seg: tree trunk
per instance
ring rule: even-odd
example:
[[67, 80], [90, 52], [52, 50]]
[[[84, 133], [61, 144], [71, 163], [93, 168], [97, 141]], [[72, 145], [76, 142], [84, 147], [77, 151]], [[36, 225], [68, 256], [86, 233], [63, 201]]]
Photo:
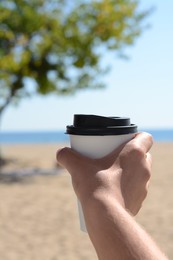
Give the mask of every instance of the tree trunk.
[[[0, 175], [2, 172], [2, 168], [7, 162], [7, 160], [3, 157], [1, 143], [0, 145]], [[1, 134], [1, 125], [2, 111], [3, 111], [5, 110], [1, 110], [0, 113], [0, 136]]]
[[[1, 121], [2, 115], [5, 110], [11, 102], [13, 98], [16, 94], [18, 90], [22, 88], [22, 78], [23, 77], [19, 76], [16, 81], [17, 82], [14, 82], [10, 90], [9, 96], [8, 96], [4, 102], [5, 103], [0, 106], [0, 135], [1, 133]], [[8, 160], [4, 158], [2, 154], [2, 149], [0, 144], [0, 172], [1, 174], [2, 168], [6, 163], [7, 165]]]
[[[1, 169], [3, 165], [3, 161], [2, 152], [1, 143], [0, 145], [0, 172], [1, 174]], [[1, 118], [2, 114], [0, 111], [0, 130], [1, 130]], [[1, 131], [0, 131], [0, 135], [1, 135]]]

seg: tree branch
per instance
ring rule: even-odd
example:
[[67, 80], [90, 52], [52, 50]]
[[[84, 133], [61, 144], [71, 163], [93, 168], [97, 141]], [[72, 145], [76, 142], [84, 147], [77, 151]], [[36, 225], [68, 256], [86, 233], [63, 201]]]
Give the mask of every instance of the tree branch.
[[10, 92], [9, 98], [8, 96], [5, 102], [1, 107], [0, 105], [0, 116], [2, 113], [9, 104], [11, 102], [12, 96]]
[[0, 106], [0, 116], [6, 108], [11, 102], [12, 98], [16, 95], [16, 93], [22, 86], [22, 78], [23, 77], [19, 76], [15, 83], [12, 85], [11, 90], [8, 97], [6, 99], [3, 105]]

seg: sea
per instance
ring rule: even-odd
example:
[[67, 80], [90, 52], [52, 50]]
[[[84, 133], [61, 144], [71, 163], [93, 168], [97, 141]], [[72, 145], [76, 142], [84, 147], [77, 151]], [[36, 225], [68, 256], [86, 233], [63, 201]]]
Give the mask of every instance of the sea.
[[[63, 132], [65, 131], [39, 131], [35, 132], [0, 132], [0, 144], [29, 144], [54, 143], [65, 143], [69, 142], [69, 137]], [[161, 142], [173, 142], [173, 129], [140, 129], [140, 131], [144, 131], [149, 133], [153, 135], [154, 141]]]

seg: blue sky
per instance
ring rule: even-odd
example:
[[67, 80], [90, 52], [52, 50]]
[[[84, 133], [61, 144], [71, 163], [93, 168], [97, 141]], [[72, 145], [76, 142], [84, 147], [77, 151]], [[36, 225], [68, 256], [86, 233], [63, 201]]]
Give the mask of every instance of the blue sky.
[[67, 124], [72, 123], [72, 118], [74, 113], [97, 114], [112, 116], [129, 116], [134, 124], [135, 123], [141, 128], [173, 128], [173, 17], [172, 13], [173, 7], [173, 0], [143, 0], [142, 2], [145, 7], [155, 6], [156, 10], [148, 19], [151, 25], [150, 29], [144, 32], [133, 47], [128, 48], [127, 52], [131, 58], [127, 61], [118, 59], [114, 56], [107, 55], [105, 60], [113, 66], [110, 73], [106, 75], [105, 80], [107, 87], [103, 90], [78, 92], [76, 95], [68, 97], [56, 97], [58, 96], [40, 97], [37, 96], [31, 99], [25, 99], [19, 103], [17, 107], [9, 107], [4, 114], [1, 125], [1, 130], [7, 131], [63, 130]]

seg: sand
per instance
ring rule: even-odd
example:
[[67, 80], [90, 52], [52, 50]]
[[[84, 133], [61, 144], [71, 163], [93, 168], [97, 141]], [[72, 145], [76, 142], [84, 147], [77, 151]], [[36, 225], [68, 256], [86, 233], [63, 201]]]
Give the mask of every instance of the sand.
[[[47, 174], [43, 176], [27, 177], [20, 179], [8, 179], [4, 182], [0, 181], [0, 259], [5, 260], [96, 260], [97, 258], [94, 250], [87, 234], [82, 233], [79, 228], [76, 198], [73, 191], [70, 178], [67, 172], [56, 167], [55, 153], [59, 145], [47, 145], [10, 145], [3, 146], [3, 153], [9, 158], [17, 159], [4, 170], [8, 171], [19, 172], [19, 170], [29, 168], [41, 169], [49, 173], [53, 172], [57, 174], [51, 175]], [[142, 209], [137, 217], [137, 221], [152, 235], [155, 240], [164, 251], [168, 255], [169, 259], [173, 259], [173, 183], [172, 179], [173, 169], [173, 143], [156, 143], [152, 151], [153, 160], [154, 160], [150, 190]]]

